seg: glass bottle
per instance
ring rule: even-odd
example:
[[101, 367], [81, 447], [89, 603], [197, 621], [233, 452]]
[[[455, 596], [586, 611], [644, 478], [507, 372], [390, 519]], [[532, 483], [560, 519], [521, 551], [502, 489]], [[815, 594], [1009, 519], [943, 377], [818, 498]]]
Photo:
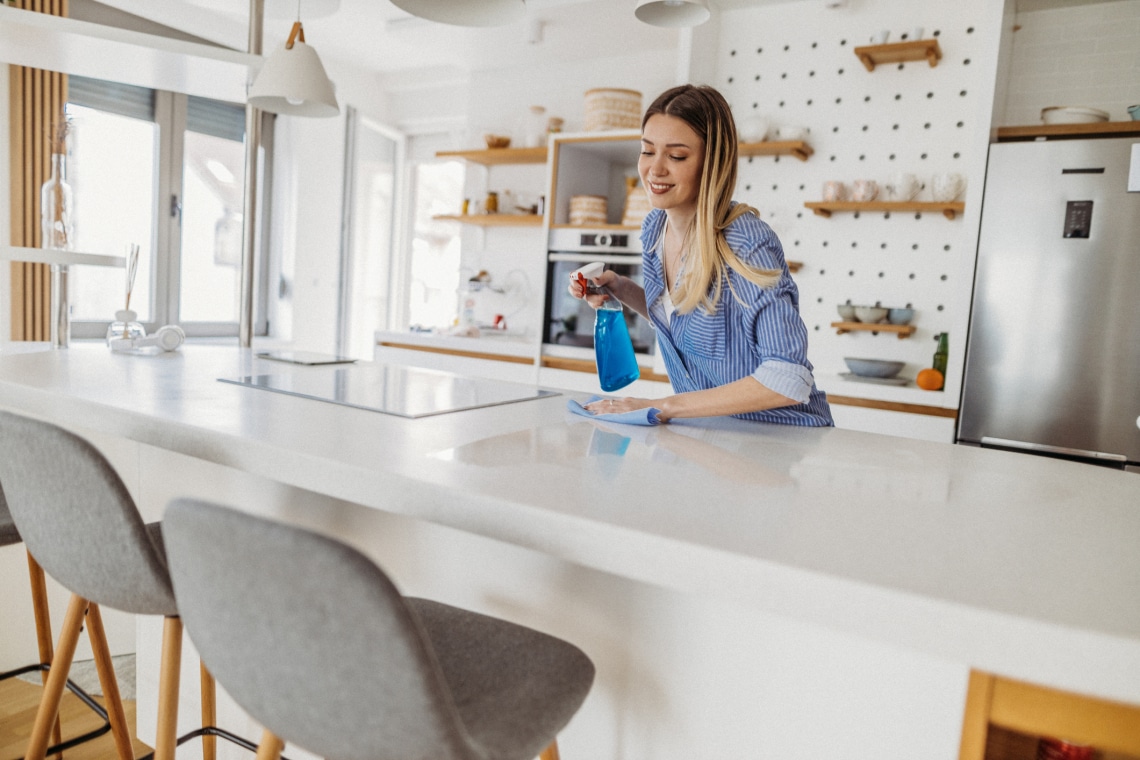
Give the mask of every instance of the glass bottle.
[[115, 312], [115, 320], [109, 325], [106, 335], [106, 342], [109, 347], [114, 340], [133, 340], [145, 337], [145, 328], [137, 321], [137, 313], [132, 310], [120, 310]]
[[944, 377], [946, 376], [948, 357], [948, 333], [943, 332], [937, 335], [938, 346], [933, 356], [933, 368], [939, 371]]
[[[639, 378], [640, 372], [621, 303], [610, 294], [610, 298], [604, 302], [595, 313], [594, 342], [598, 374], [601, 388], [608, 392], [623, 388]], [[604, 288], [598, 292], [607, 292]]]
[[[73, 212], [73, 190], [66, 181], [65, 154], [56, 151], [51, 158], [51, 175], [41, 188], [41, 247], [46, 249], [63, 250], [72, 250], [74, 241]], [[68, 281], [68, 264], [51, 264], [50, 321], [50, 338], [53, 348], [66, 348], [70, 342], [70, 305]]]

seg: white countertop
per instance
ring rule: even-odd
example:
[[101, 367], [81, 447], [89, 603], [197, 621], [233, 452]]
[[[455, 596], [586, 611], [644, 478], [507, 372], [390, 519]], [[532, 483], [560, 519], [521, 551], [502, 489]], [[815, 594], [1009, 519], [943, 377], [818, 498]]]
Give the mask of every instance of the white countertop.
[[1031, 456], [831, 429], [801, 429], [721, 419], [649, 428], [607, 426], [566, 412], [567, 395], [417, 419], [401, 418], [217, 382], [216, 378], [268, 373], [331, 371], [264, 361], [236, 348], [189, 345], [179, 353], [138, 356], [112, 354], [99, 344], [33, 353], [0, 352], [0, 406], [186, 454], [323, 494], [492, 537], [615, 574], [694, 594], [716, 596], [1015, 678], [1140, 704], [1140, 477], [1134, 474]]

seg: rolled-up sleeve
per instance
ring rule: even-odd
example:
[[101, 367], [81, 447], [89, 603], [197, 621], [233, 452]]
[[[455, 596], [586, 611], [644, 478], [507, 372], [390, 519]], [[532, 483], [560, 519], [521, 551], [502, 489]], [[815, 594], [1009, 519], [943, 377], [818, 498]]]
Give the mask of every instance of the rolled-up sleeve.
[[813, 373], [803, 366], [780, 360], [772, 359], [764, 362], [750, 375], [766, 387], [800, 403], [806, 403], [809, 399], [814, 382]]

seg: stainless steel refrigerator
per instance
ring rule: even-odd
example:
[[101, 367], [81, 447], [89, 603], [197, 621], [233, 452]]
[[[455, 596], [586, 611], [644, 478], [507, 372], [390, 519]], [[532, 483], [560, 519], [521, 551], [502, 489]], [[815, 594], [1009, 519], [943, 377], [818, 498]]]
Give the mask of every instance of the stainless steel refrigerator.
[[1029, 451], [1140, 470], [1140, 138], [1108, 138], [996, 144], [990, 147], [958, 433], [959, 442]]

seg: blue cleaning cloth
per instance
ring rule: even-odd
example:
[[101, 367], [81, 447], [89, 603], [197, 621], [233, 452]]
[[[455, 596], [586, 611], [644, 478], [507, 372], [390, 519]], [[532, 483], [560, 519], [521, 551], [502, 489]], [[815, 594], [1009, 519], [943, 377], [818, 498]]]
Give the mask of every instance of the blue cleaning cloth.
[[[573, 413], [593, 419], [616, 423], [645, 426], [652, 426], [661, 424], [658, 418], [659, 409], [650, 407], [623, 413], [602, 413], [596, 414], [588, 410], [581, 404], [573, 399], [569, 399], [567, 403], [567, 409]], [[585, 402], [588, 404], [605, 398], [601, 396], [593, 396]]]

